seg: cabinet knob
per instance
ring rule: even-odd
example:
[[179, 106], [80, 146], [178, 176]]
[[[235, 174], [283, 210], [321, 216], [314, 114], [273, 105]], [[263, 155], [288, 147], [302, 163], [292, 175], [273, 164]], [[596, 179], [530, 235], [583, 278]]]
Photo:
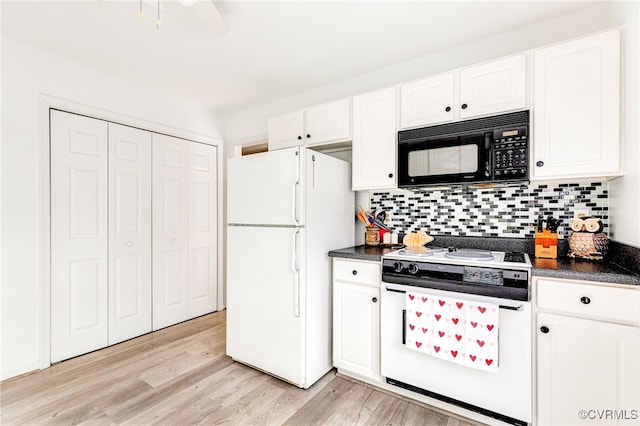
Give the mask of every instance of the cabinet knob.
[[298, 140], [302, 140], [302, 136], [298, 136], [297, 138]]
[[307, 134], [306, 137], [309, 138], [311, 137], [310, 134]]
[[389, 178], [393, 178], [394, 174], [393, 176], [393, 173], [389, 173], [388, 176]]
[[132, 247], [132, 241], [127, 241], [126, 245], [130, 247], [131, 245]]
[[586, 305], [591, 303], [591, 301], [589, 297], [588, 297], [585, 296], [580, 298], [581, 303], [585, 304]]
[[540, 329], [541, 332], [545, 334], [549, 333], [550, 329], [546, 326], [541, 326]]
[[375, 297], [373, 297], [372, 300], [373, 303], [375, 303], [379, 300]]
[[353, 270], [352, 273], [354, 276], [357, 275], [358, 271], [357, 273], [357, 270]]
[[170, 242], [175, 244], [176, 242], [176, 238], [172, 238], [171, 240], [172, 241]]
[[451, 111], [451, 107], [449, 106], [448, 105], [445, 109], [446, 112], [450, 112]]
[[464, 102], [461, 106], [462, 109], [467, 109], [468, 105], [465, 103]]
[[542, 161], [537, 161], [536, 164], [537, 167], [542, 167], [544, 164], [544, 162]]

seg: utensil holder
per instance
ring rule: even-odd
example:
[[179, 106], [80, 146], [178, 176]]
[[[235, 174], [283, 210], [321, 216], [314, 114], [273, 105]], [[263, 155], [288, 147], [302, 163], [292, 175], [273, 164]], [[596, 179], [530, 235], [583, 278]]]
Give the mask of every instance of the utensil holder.
[[368, 226], [367, 228], [366, 226], [365, 239], [365, 244], [371, 246], [376, 246], [380, 244], [380, 228], [376, 226]]

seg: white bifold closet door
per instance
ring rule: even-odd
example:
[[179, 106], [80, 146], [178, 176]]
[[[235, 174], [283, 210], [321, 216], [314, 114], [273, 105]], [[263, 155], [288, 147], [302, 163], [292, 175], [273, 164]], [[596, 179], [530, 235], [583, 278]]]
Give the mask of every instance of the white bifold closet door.
[[155, 330], [214, 311], [217, 305], [217, 282], [216, 201], [217, 197], [216, 168], [216, 151], [214, 147], [154, 133], [153, 141], [153, 329]]
[[152, 239], [151, 188], [151, 132], [109, 122], [109, 272], [108, 276], [109, 288], [109, 311], [108, 344], [112, 345], [137, 336], [150, 332], [152, 327], [151, 243]]
[[51, 116], [51, 361], [56, 362], [151, 332], [151, 133], [83, 116], [52, 110]]
[[107, 346], [108, 338], [108, 214], [108, 159], [107, 122], [53, 110], [50, 117], [51, 195], [51, 361], [55, 362]]

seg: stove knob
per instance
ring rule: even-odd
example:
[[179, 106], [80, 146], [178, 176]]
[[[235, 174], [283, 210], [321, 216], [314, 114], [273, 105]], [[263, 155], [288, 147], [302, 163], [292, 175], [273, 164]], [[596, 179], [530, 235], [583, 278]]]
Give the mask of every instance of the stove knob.
[[403, 269], [403, 264], [400, 262], [395, 262], [393, 265], [393, 269], [396, 273], [400, 273]]
[[456, 247], [452, 246], [450, 246], [446, 249], [450, 252], [454, 252], [457, 251]]
[[410, 274], [414, 274], [415, 275], [419, 270], [419, 268], [417, 264], [409, 264], [408, 266], [408, 270]]

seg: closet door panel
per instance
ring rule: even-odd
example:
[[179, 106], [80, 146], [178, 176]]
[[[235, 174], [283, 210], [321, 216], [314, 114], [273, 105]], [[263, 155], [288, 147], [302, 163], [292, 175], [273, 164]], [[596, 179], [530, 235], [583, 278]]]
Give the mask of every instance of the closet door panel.
[[188, 199], [189, 221], [189, 255], [188, 318], [192, 318], [215, 311], [217, 307], [217, 202], [216, 147], [192, 142], [189, 145], [189, 190]]
[[187, 201], [188, 193], [187, 179], [188, 157], [188, 146], [187, 141], [163, 135], [153, 134], [153, 329], [156, 330], [186, 320], [188, 303], [187, 297], [188, 275], [187, 263], [188, 255], [187, 233], [188, 219]]
[[109, 345], [114, 344], [150, 332], [152, 319], [151, 304], [151, 132], [115, 124], [109, 122], [109, 334]]
[[59, 111], [52, 110], [50, 115], [51, 195], [51, 361], [56, 362], [107, 346], [108, 315], [107, 310], [107, 252], [108, 242], [107, 219], [107, 122]]

